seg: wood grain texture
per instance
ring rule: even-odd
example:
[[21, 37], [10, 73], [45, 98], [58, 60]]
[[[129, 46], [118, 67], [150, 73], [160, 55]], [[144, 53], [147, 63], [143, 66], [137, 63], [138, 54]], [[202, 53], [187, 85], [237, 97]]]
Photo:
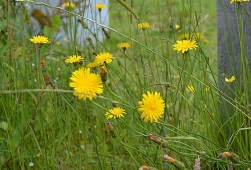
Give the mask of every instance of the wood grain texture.
[[[237, 83], [243, 80], [242, 75], [243, 75], [241, 67], [241, 58], [240, 60], [241, 52], [240, 44], [239, 27], [239, 23], [243, 23], [243, 29], [245, 36], [244, 46], [245, 48], [245, 56], [249, 62], [251, 59], [251, 23], [245, 10], [243, 5], [245, 5], [248, 12], [251, 12], [251, 3], [236, 3], [230, 4], [230, 0], [217, 0], [217, 13], [218, 35], [218, 61], [219, 87], [222, 92], [222, 97], [225, 94], [233, 99], [234, 99], [241, 94], [236, 92]], [[226, 110], [223, 109], [224, 115], [231, 110], [231, 106], [227, 102], [223, 100], [220, 101], [227, 105]], [[234, 75], [237, 79], [232, 83], [226, 83], [224, 78], [229, 78]], [[242, 11], [244, 19], [243, 22], [240, 22], [240, 16], [237, 11]], [[221, 109], [223, 108], [221, 105]]]

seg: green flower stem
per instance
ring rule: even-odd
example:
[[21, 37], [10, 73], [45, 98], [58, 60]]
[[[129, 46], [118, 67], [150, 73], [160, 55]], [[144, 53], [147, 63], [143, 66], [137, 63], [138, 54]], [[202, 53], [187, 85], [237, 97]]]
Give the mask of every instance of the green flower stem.
[[128, 5], [122, 0], [117, 0], [117, 2], [118, 2], [128, 10], [138, 21], [139, 19], [139, 18], [136, 12]]
[[124, 100], [119, 96], [112, 91], [107, 85], [108, 84], [104, 83], [105, 88], [114, 96], [122, 101], [127, 104], [128, 107], [133, 108], [135, 108], [131, 106], [130, 103], [129, 103]]
[[127, 64], [126, 60], [127, 62], [126, 55], [127, 57], [126, 52], [126, 50], [123, 50], [124, 54], [124, 72], [125, 76], [124, 74], [125, 77], [124, 78], [126, 82], [127, 72], [127, 71], [126, 68], [127, 70], [127, 66], [126, 62]]
[[41, 68], [40, 64], [41, 58], [40, 52], [41, 46], [40, 44], [35, 44], [36, 52], [36, 61], [37, 75], [36, 77], [38, 86], [41, 87], [41, 83], [40, 85], [41, 82], [41, 79], [42, 75]]

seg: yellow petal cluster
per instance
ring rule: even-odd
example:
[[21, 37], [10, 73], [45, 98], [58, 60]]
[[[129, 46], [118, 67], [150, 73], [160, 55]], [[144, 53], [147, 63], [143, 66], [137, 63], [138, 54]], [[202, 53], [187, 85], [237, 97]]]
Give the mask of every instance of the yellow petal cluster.
[[69, 56], [65, 61], [67, 63], [76, 63], [81, 62], [84, 58], [80, 56], [72, 55], [73, 56]]
[[29, 39], [32, 43], [37, 44], [46, 44], [50, 43], [47, 37], [39, 35], [35, 36], [33, 36], [33, 37]]
[[231, 0], [230, 3], [231, 4], [234, 2], [249, 2], [249, 0]]
[[107, 113], [105, 115], [107, 119], [117, 118], [120, 117], [124, 117], [124, 114], [126, 114], [125, 110], [119, 107], [115, 107], [115, 108], [109, 110], [109, 112], [105, 112]]
[[139, 23], [138, 26], [139, 29], [143, 29], [150, 28], [150, 24], [147, 22], [142, 22], [144, 23]]
[[196, 49], [198, 47], [195, 40], [180, 40], [182, 41], [177, 40], [175, 44], [173, 46], [174, 48], [172, 49], [177, 51], [177, 52], [181, 51], [183, 53], [190, 51], [188, 50]]
[[91, 100], [99, 94], [101, 94], [103, 91], [103, 86], [102, 81], [100, 76], [96, 74], [90, 72], [90, 68], [85, 68], [83, 67], [73, 72], [70, 78], [71, 81], [69, 85], [71, 87], [75, 90], [74, 91], [73, 95], [77, 96], [79, 98], [77, 99], [81, 99], [85, 100], [88, 98]]
[[138, 111], [141, 112], [142, 112], [141, 118], [146, 122], [150, 121], [150, 123], [158, 121], [158, 119], [160, 119], [164, 113], [164, 110], [165, 106], [164, 101], [160, 95], [160, 93], [156, 92], [152, 93], [148, 91], [147, 90], [147, 94], [143, 94], [142, 96], [142, 100], [138, 102], [139, 106]]

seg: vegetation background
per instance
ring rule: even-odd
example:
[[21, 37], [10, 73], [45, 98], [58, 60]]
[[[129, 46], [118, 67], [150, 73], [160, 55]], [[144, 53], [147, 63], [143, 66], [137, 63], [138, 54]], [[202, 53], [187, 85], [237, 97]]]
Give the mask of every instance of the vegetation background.
[[[26, 8], [25, 3], [36, 5], [34, 1], [15, 2], [1, 0], [0, 4], [2, 8], [0, 22], [1, 33], [0, 50], [0, 82], [1, 86], [0, 97], [0, 168], [5, 169], [124, 169], [218, 169], [228, 169], [232, 167], [239, 169], [248, 169], [250, 165], [250, 150], [248, 121], [243, 121], [249, 118], [249, 110], [241, 107], [243, 101], [247, 100], [248, 96], [243, 95], [241, 100], [237, 99], [228, 100], [234, 108], [233, 115], [238, 115], [222, 123], [219, 107], [225, 107], [220, 101], [220, 89], [218, 89], [217, 52], [216, 0], [207, 1], [199, 0], [143, 0], [109, 1], [110, 25], [104, 42], [97, 41], [96, 46], [92, 45], [90, 40], [85, 40], [89, 45], [81, 46], [76, 42], [73, 36], [63, 43], [59, 43], [54, 37], [59, 26], [72, 30], [76, 26], [62, 21], [59, 14], [51, 21], [53, 26], [41, 24], [42, 29], [41, 33], [49, 38], [50, 44], [38, 46], [28, 40], [35, 35], [30, 30], [30, 16]], [[96, 55], [103, 52], [110, 52], [115, 58], [110, 64], [106, 64], [108, 78], [104, 85], [104, 92], [92, 100], [79, 100], [72, 94], [73, 90], [69, 85], [72, 72], [82, 67], [93, 61]], [[147, 91], [160, 93], [165, 102], [165, 111], [163, 117], [156, 122], [144, 122], [138, 109], [138, 102]], [[190, 50], [186, 53], [173, 51], [173, 46], [184, 34], [188, 34], [188, 39], [195, 39], [198, 46], [197, 50]], [[109, 119], [104, 115], [115, 106], [125, 109], [126, 114], [118, 118]], [[72, 55], [81, 55], [85, 59], [79, 64], [66, 64], [65, 59]], [[76, 16], [86, 21], [70, 8], [61, 7], [59, 11], [70, 18]], [[120, 42], [126, 42], [130, 44], [130, 48], [124, 50], [117, 47]], [[151, 28], [139, 29], [137, 25], [142, 22], [148, 22]], [[99, 74], [100, 68], [92, 68], [92, 72]], [[231, 128], [231, 134], [224, 131], [225, 126]], [[133, 9], [139, 19], [129, 11]], [[39, 82], [38, 75], [42, 75], [43, 79]], [[228, 88], [232, 82], [226, 82]], [[74, 1], [77, 9], [78, 1]], [[54, 8], [48, 4], [48, 8]]]

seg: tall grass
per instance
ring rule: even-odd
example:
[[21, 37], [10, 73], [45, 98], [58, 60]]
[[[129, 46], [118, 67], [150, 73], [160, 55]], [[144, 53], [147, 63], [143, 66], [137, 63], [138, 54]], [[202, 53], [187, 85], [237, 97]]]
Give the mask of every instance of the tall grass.
[[[29, 31], [30, 26], [28, 13], [25, 3], [32, 5], [40, 4], [49, 8], [57, 9], [71, 20], [71, 18], [80, 19], [85, 22], [87, 18], [69, 9], [54, 7], [50, 5], [31, 1], [23, 1], [18, 4], [2, 2], [0, 61], [1, 92], [0, 99], [0, 164], [2, 169], [148, 169], [194, 169], [195, 159], [199, 162], [201, 169], [227, 169], [232, 166], [237, 169], [248, 169], [250, 165], [250, 150], [249, 133], [250, 129], [249, 92], [241, 91], [242, 83], [241, 79], [236, 79], [236, 89], [231, 88], [233, 82], [224, 82], [226, 88], [231, 89], [234, 94], [235, 98], [218, 88], [218, 80], [216, 52], [215, 1], [211, 2], [187, 0], [176, 1], [172, 0], [154, 0], [120, 1], [110, 1], [109, 11], [111, 27], [107, 27], [93, 20], [94, 25], [108, 29], [109, 38], [101, 42], [93, 36], [90, 40], [84, 39], [86, 45], [79, 45], [76, 35], [72, 35], [67, 41], [58, 45], [54, 37], [55, 29], [44, 26], [41, 33], [50, 38], [51, 44], [35, 45], [28, 40], [35, 34]], [[72, 72], [92, 62], [97, 54], [109, 51], [115, 58], [111, 63], [105, 65], [108, 72], [108, 80], [103, 83], [104, 89], [103, 93], [92, 100], [78, 100], [69, 85]], [[147, 91], [160, 93], [165, 102], [164, 114], [157, 122], [149, 123], [140, 118], [141, 113], [137, 110], [139, 106], [138, 102]], [[198, 48], [184, 53], [173, 50], [173, 45], [185, 34], [196, 41]], [[122, 117], [107, 120], [105, 113], [117, 106], [123, 108], [127, 114]], [[65, 58], [71, 55], [80, 55], [86, 59], [81, 63], [76, 65], [64, 63]], [[63, 22], [55, 18], [53, 25], [61, 24], [69, 30], [74, 30], [77, 25]], [[231, 107], [231, 113], [226, 119], [222, 119], [221, 108]], [[242, 73], [246, 72], [248, 63], [244, 58], [246, 49], [242, 49]], [[126, 42], [130, 44], [130, 48], [124, 50], [117, 47], [120, 42]], [[151, 28], [139, 29], [137, 23], [149, 22]], [[92, 68], [92, 72], [99, 74], [100, 68]], [[242, 74], [244, 79], [249, 80], [249, 74]], [[244, 37], [243, 33], [240, 23], [240, 37]], [[41, 58], [46, 62], [41, 66]], [[228, 78], [233, 75], [227, 75], [223, 78]], [[97, 44], [92, 46], [91, 41]]]

